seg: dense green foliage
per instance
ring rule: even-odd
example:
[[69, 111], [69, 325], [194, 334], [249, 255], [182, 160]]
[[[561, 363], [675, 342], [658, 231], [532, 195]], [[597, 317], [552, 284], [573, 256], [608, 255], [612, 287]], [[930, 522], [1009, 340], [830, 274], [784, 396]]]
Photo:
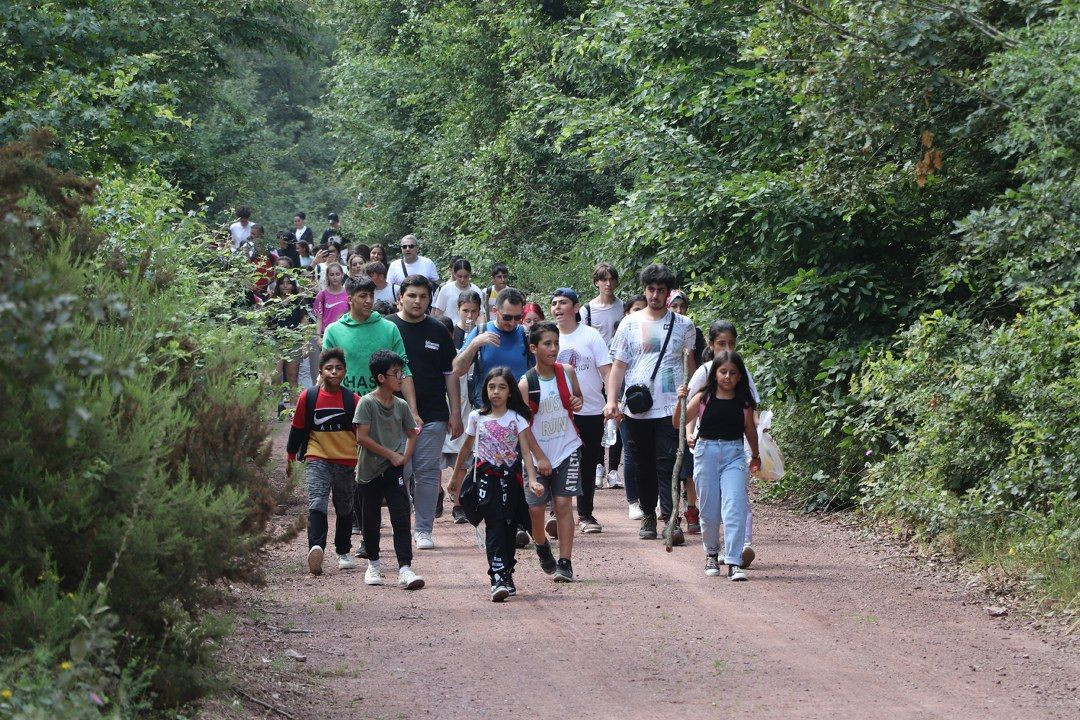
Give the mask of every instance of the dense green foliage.
[[[5, 500], [0, 559], [0, 717], [128, 717], [178, 707], [210, 688], [215, 643], [229, 628], [212, 610], [218, 580], [250, 576], [272, 501], [263, 467], [268, 457], [263, 366], [274, 357], [243, 305], [251, 267], [217, 253], [209, 229], [242, 202], [255, 205], [270, 228], [287, 225], [297, 202], [330, 209], [345, 200], [333, 180], [333, 159], [312, 117], [330, 42], [318, 32], [306, 5], [292, 0], [170, 2], [166, 0], [97, 0], [89, 2], [7, 3], [0, 11], [4, 42], [0, 55], [0, 143], [6, 143], [0, 163], [2, 253], [0, 319], [5, 341], [0, 356], [5, 436], [0, 445], [0, 494]], [[52, 139], [33, 128], [50, 127]]]
[[[322, 3], [339, 39], [326, 114], [344, 155], [360, 159], [348, 177], [367, 202], [358, 216], [373, 238], [384, 240], [413, 229], [441, 256], [457, 250], [473, 258], [509, 260], [519, 285], [542, 292], [571, 280], [586, 288], [589, 264], [603, 258], [630, 272], [657, 258], [678, 269], [700, 321], [731, 316], [777, 411], [776, 432], [789, 456], [789, 474], [770, 491], [812, 508], [863, 506], [874, 517], [895, 518], [926, 539], [951, 537], [960, 552], [981, 553], [982, 546], [1037, 547], [1017, 565], [1053, 575], [1059, 598], [1075, 593], [1075, 536], [1047, 528], [1076, 528], [1076, 435], [1043, 429], [1048, 412], [1063, 429], [1080, 421], [1066, 378], [1075, 366], [1078, 263], [1077, 165], [1080, 4], [1047, 0], [929, 2], [612, 0], [490, 3], [328, 0]], [[925, 397], [941, 397], [933, 409], [913, 410]], [[978, 442], [990, 425], [997, 429], [993, 443]]]
[[[70, 676], [86, 677], [105, 666], [113, 670], [81, 693], [84, 708], [91, 690], [123, 710], [124, 700], [145, 702], [150, 695], [134, 692], [146, 684], [159, 704], [175, 705], [198, 695], [208, 682], [203, 669], [223, 626], [200, 614], [220, 577], [245, 577], [251, 570], [262, 527], [273, 505], [262, 468], [268, 452], [262, 389], [252, 358], [264, 356], [241, 312], [231, 309], [241, 298], [247, 270], [222, 262], [199, 219], [180, 210], [184, 197], [154, 175], [104, 182], [91, 209], [81, 207], [94, 196], [92, 185], [44, 166], [40, 142], [9, 145], [0, 157], [4, 210], [0, 322], [8, 339], [0, 353], [4, 432], [0, 458], [7, 471], [1, 481], [6, 510], [0, 530], [0, 649], [16, 657], [3, 681], [31, 691], [62, 662], [73, 665]], [[52, 693], [50, 680], [38, 689]]]

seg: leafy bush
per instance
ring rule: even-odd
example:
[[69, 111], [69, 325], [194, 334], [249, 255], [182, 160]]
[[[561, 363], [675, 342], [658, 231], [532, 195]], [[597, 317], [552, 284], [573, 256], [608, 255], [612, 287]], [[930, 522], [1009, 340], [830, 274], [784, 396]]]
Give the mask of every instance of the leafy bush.
[[1075, 594], [1080, 588], [1076, 562], [1080, 549], [1080, 526], [1076, 525], [1080, 496], [1080, 318], [1065, 301], [1047, 303], [1003, 326], [989, 329], [968, 320], [939, 312], [925, 317], [902, 336], [897, 346], [868, 361], [855, 389], [862, 409], [850, 428], [864, 444], [882, 451], [882, 459], [869, 466], [861, 505], [875, 518], [897, 518], [925, 540], [946, 537], [966, 554], [979, 553], [989, 544], [1039, 557], [1037, 570], [1050, 575], [1050, 585]]
[[[1, 234], [0, 325], [7, 340], [0, 348], [0, 421], [8, 428], [0, 442], [0, 464], [17, 470], [0, 476], [0, 488], [7, 510], [0, 522], [0, 654], [22, 671], [10, 682], [30, 685], [67, 653], [71, 663], [97, 663], [87, 653], [75, 658], [70, 642], [88, 629], [78, 618], [92, 618], [106, 604], [117, 621], [93, 625], [112, 666], [123, 668], [134, 693], [161, 706], [176, 706], [198, 695], [207, 686], [212, 644], [226, 629], [203, 610], [214, 597], [213, 582], [248, 573], [270, 503], [262, 468], [268, 453], [262, 389], [252, 358], [269, 356], [255, 345], [253, 327], [238, 307], [249, 270], [213, 251], [198, 215], [179, 210], [187, 199], [155, 175], [104, 180], [96, 208], [82, 207], [92, 192], [87, 183], [49, 168], [43, 160], [48, 138], [40, 136], [0, 149]], [[56, 676], [58, 687], [75, 687], [73, 676]]]

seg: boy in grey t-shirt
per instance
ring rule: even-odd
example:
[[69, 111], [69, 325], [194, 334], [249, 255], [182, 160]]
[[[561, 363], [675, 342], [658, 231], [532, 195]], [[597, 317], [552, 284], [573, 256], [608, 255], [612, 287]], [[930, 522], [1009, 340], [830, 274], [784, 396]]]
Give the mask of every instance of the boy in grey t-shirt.
[[403, 469], [415, 450], [418, 431], [407, 403], [393, 393], [401, 391], [405, 362], [401, 356], [389, 350], [378, 350], [371, 355], [369, 369], [378, 387], [360, 399], [355, 412], [354, 419], [357, 443], [360, 447], [357, 465], [358, 491], [362, 498], [362, 533], [369, 562], [364, 581], [369, 585], [383, 585], [379, 555], [381, 507], [384, 498], [388, 506], [396, 556], [399, 564], [399, 586], [410, 591], [424, 586], [424, 579], [412, 572], [412, 541], [409, 496], [403, 478]]

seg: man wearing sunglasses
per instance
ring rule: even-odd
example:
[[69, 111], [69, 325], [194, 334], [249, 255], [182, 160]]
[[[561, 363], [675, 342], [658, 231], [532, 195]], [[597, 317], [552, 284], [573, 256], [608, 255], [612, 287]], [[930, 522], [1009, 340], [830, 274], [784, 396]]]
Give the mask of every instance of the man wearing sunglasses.
[[419, 242], [415, 236], [411, 234], [401, 237], [400, 246], [402, 257], [391, 262], [388, 270], [386, 279], [391, 285], [403, 283], [406, 277], [413, 275], [421, 275], [425, 277], [434, 285], [438, 284], [439, 276], [434, 262], [427, 257], [419, 255]]
[[511, 371], [515, 380], [519, 380], [535, 362], [529, 348], [527, 333], [521, 325], [525, 300], [523, 294], [515, 288], [507, 287], [500, 291], [496, 300], [494, 318], [482, 326], [474, 329], [468, 334], [453, 364], [454, 376], [460, 378], [472, 372], [470, 379], [470, 391], [475, 407], [481, 407], [482, 381], [485, 373], [496, 366], [507, 366]]

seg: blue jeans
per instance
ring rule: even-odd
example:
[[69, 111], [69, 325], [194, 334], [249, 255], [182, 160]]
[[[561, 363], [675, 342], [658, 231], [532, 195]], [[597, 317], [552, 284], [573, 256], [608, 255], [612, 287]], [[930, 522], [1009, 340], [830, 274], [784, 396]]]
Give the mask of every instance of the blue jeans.
[[710, 555], [717, 555], [720, 551], [720, 528], [724, 528], [723, 562], [730, 565], [740, 565], [747, 526], [748, 496], [747, 491], [748, 469], [741, 439], [732, 441], [698, 439], [694, 451], [694, 481], [697, 489], [702, 538], [705, 552]]

